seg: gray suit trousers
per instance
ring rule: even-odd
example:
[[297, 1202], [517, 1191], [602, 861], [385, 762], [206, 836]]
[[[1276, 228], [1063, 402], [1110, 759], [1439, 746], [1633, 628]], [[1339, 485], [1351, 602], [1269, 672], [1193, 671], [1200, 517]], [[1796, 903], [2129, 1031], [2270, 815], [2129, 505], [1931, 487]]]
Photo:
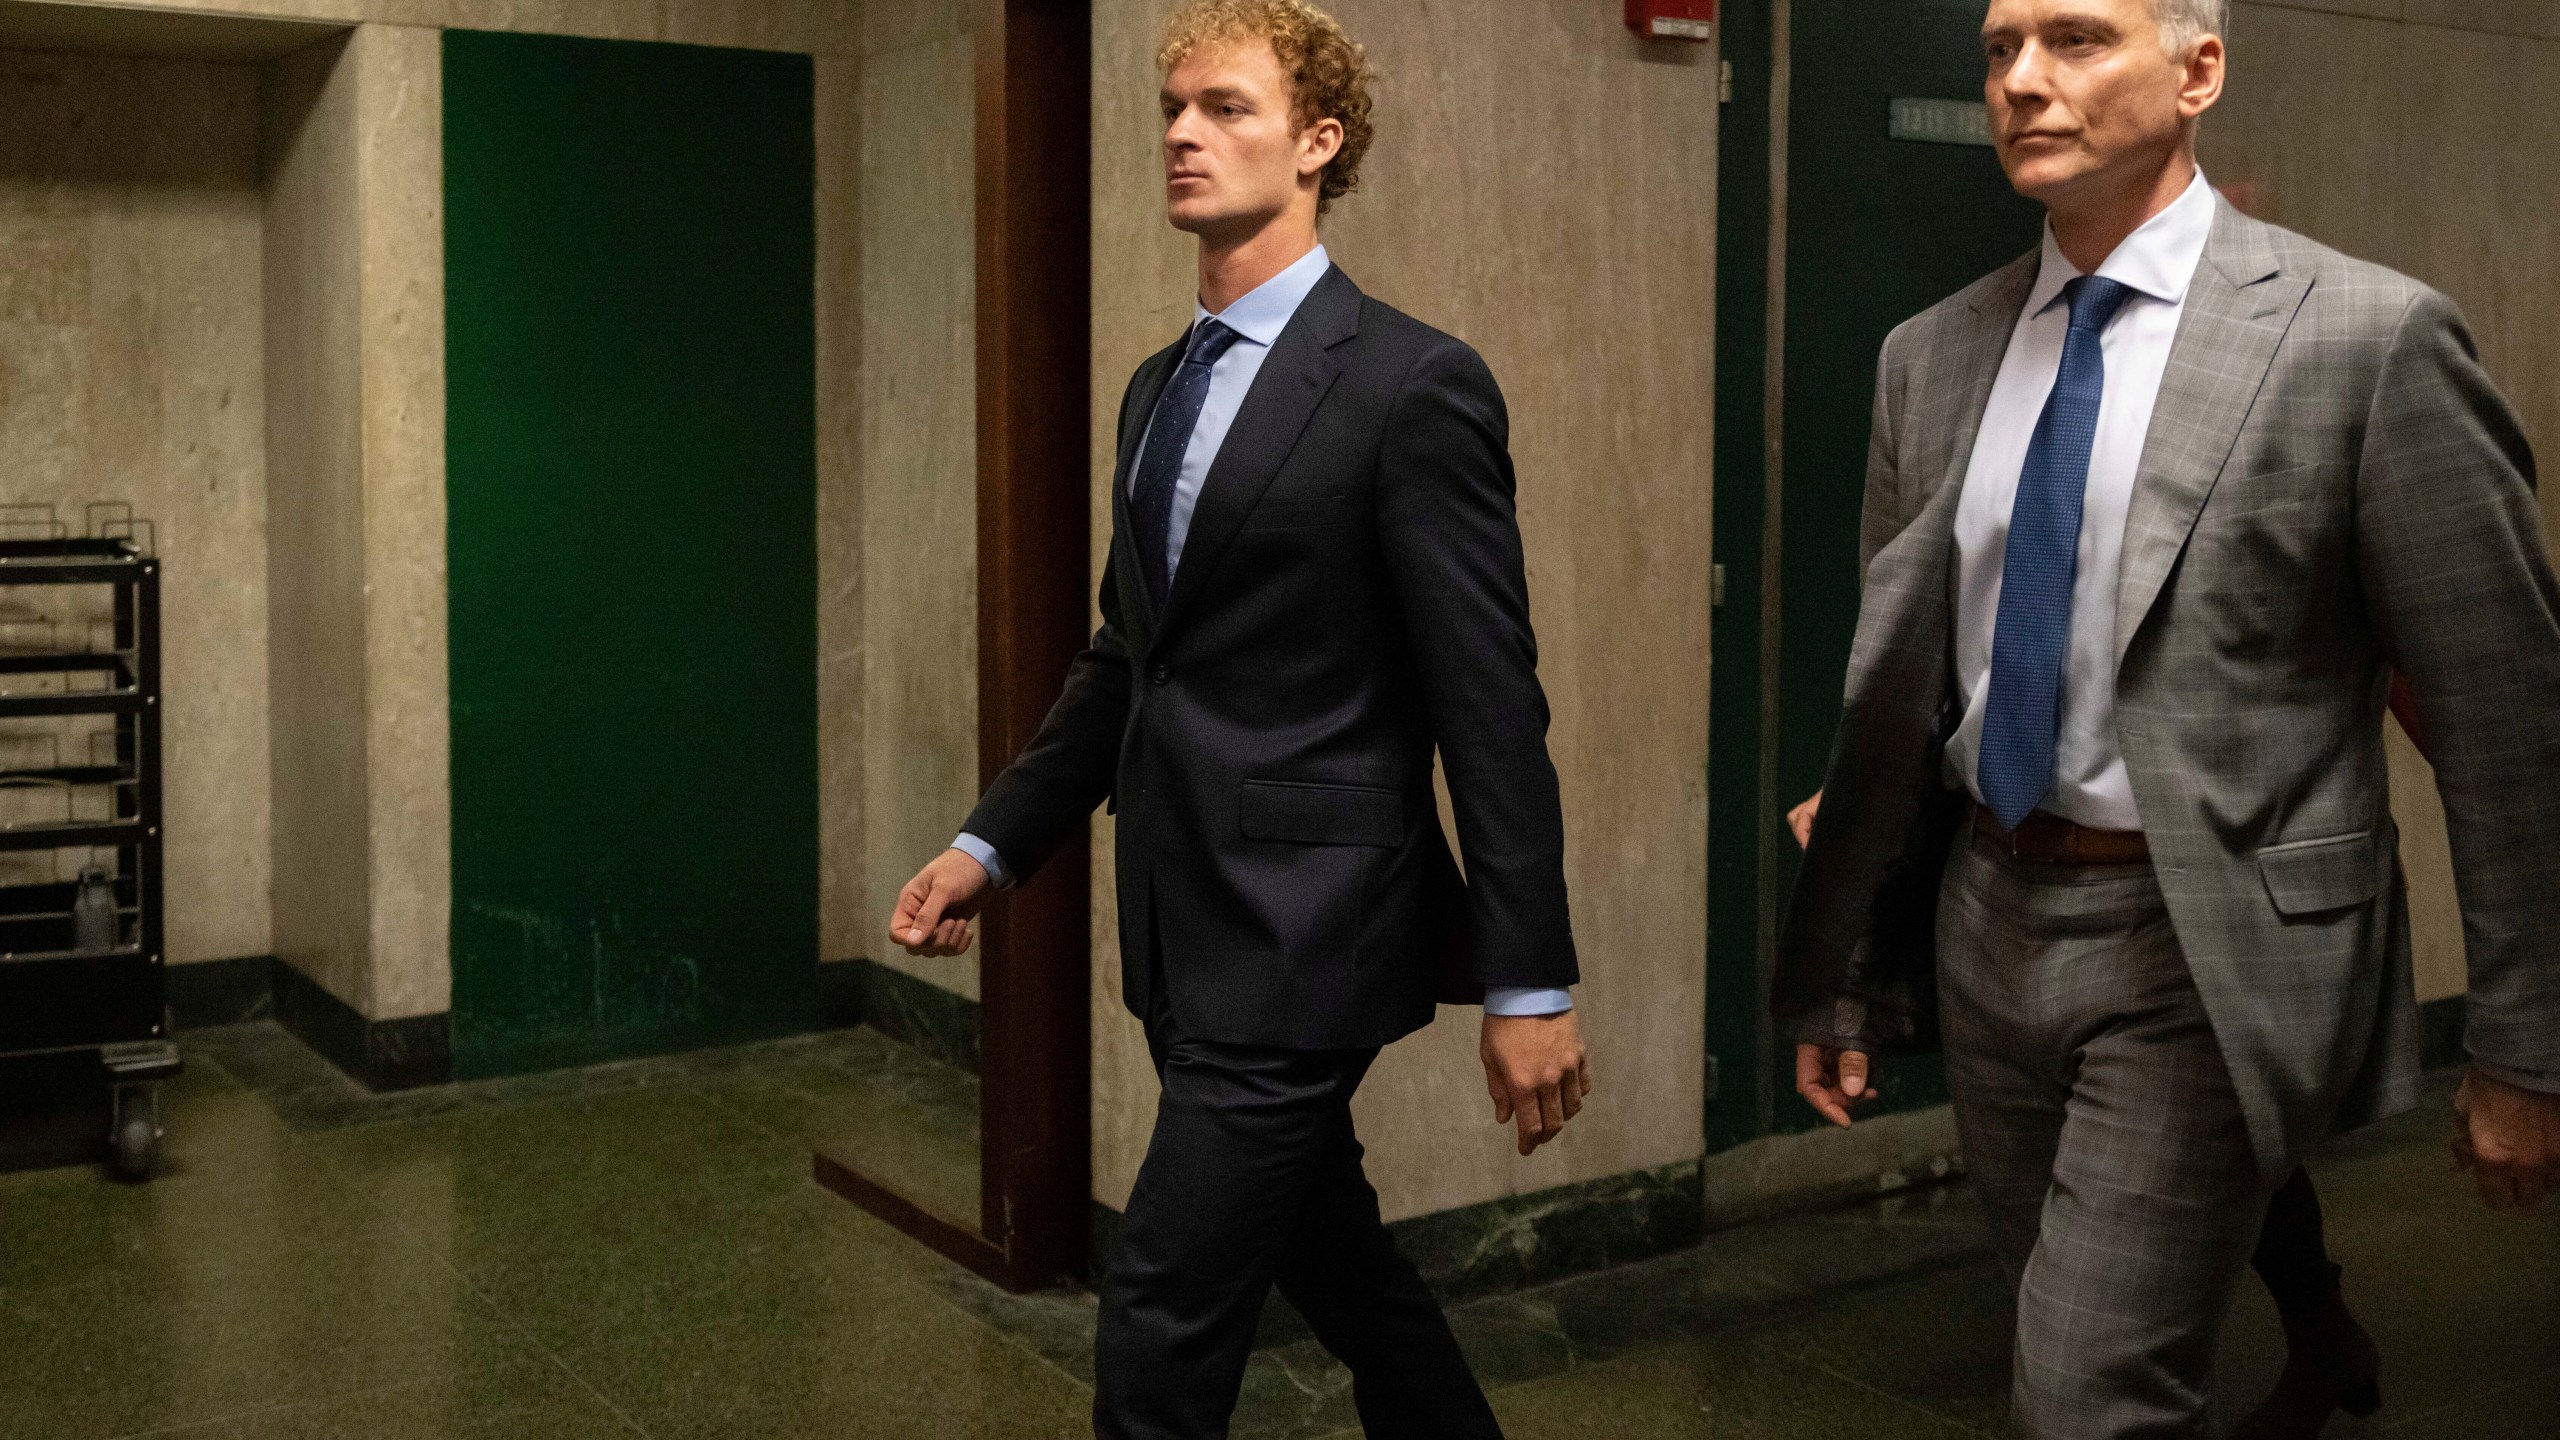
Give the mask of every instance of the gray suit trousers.
[[1953, 845], [1940, 896], [1938, 950], [1945, 1049], [1955, 1116], [1968, 1170], [1981, 1194], [2018, 1307], [2013, 1369], [2013, 1424], [2036, 1440], [2203, 1436], [2217, 1433], [2212, 1381], [2216, 1337], [2237, 1280], [2244, 1272], [2273, 1185], [2261, 1172], [2241, 1105], [2151, 866], [2067, 867], [2015, 860], [1968, 836]]

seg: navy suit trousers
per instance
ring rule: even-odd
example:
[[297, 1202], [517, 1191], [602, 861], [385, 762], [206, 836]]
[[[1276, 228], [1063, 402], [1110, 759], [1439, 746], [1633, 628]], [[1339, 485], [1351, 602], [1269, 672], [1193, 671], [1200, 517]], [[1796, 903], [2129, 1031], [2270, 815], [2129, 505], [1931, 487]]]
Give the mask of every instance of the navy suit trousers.
[[1275, 1283], [1326, 1347], [1352, 1371], [1357, 1412], [1370, 1436], [1499, 1440], [1500, 1430], [1429, 1288], [1391, 1240], [1365, 1172], [1348, 1105], [1378, 1050], [1301, 1050], [1200, 1041], [1178, 1033], [1157, 987], [1147, 1036], [1163, 1088], [1155, 1128], [1108, 1266], [1096, 1341], [1095, 1431], [1104, 1440], [1202, 1440], [1226, 1436], [1263, 1305]]

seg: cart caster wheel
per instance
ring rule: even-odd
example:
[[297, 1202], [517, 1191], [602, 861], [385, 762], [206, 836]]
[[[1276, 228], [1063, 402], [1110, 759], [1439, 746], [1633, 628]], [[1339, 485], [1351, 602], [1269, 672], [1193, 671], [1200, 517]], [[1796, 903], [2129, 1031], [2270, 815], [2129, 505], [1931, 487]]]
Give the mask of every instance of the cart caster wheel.
[[122, 1107], [112, 1141], [111, 1168], [118, 1179], [134, 1183], [147, 1182], [155, 1171], [159, 1136], [149, 1105], [128, 1104]]

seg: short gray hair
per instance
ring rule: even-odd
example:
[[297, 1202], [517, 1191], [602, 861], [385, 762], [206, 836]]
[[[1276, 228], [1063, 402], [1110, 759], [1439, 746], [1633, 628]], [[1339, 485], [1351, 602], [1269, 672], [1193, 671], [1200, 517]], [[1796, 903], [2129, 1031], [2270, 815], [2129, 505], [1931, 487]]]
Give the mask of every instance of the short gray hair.
[[2222, 36], [2228, 31], [2230, 0], [2150, 0], [2151, 8], [2161, 31], [2164, 45], [2172, 55], [2181, 55], [2206, 35]]

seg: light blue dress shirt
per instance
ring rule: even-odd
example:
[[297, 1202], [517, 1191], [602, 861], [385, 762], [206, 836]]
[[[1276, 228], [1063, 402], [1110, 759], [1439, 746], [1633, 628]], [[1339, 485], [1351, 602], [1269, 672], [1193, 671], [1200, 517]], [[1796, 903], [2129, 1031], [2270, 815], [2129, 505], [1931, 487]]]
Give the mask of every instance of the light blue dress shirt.
[[[1167, 579], [1177, 573], [1190, 524], [1204, 483], [1244, 400], [1272, 348], [1300, 306], [1331, 267], [1328, 251], [1321, 245], [1214, 316], [1195, 302], [1194, 326], [1213, 317], [1239, 336], [1213, 364], [1208, 394], [1185, 449], [1176, 480], [1168, 528]], [[1572, 1009], [1570, 990], [1488, 986], [1485, 1009], [1497, 1015], [1539, 1015]], [[979, 837], [963, 832], [951, 846], [979, 861], [997, 886], [1009, 885], [1011, 877], [994, 848]]]

